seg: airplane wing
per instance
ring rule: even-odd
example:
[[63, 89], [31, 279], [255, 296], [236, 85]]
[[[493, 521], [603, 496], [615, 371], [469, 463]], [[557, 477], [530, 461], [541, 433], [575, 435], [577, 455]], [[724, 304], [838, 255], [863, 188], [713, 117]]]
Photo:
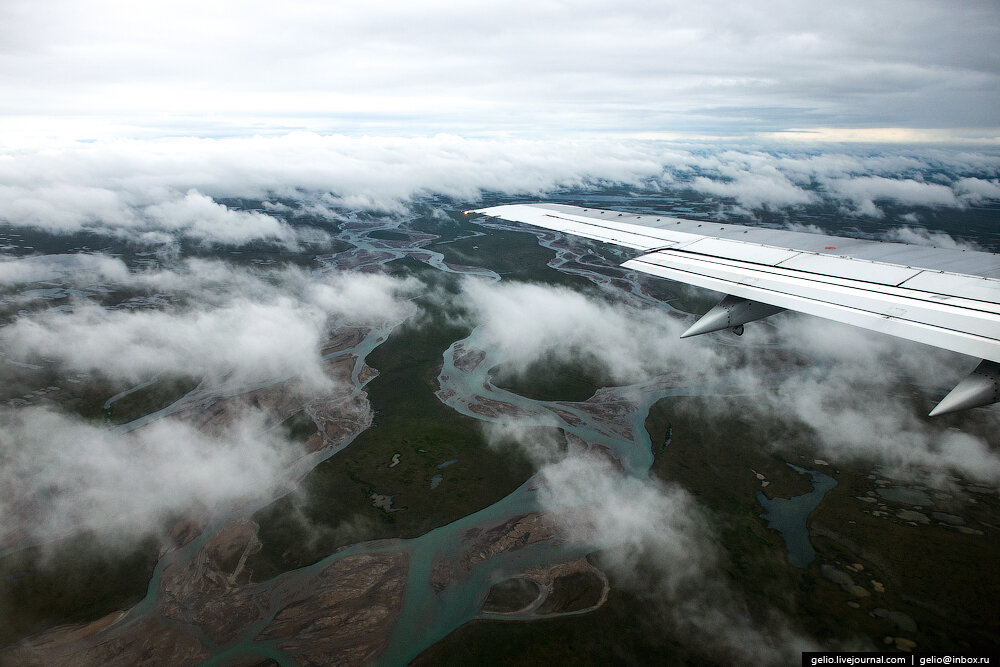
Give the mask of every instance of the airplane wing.
[[691, 327], [682, 337], [729, 328], [741, 333], [743, 324], [789, 309], [956, 351], [982, 360], [978, 367], [934, 408], [932, 416], [1000, 401], [1000, 254], [967, 250], [938, 248], [677, 218], [662, 215], [638, 214], [554, 204], [516, 204], [468, 211], [632, 248], [643, 253], [623, 263], [623, 267], [725, 293], [726, 298]]

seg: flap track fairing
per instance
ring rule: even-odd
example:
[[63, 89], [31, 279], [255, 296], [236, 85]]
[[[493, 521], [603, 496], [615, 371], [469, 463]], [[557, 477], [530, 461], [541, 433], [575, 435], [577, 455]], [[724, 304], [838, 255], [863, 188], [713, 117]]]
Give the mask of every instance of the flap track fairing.
[[705, 314], [686, 331], [682, 334], [681, 338], [727, 329], [732, 329], [741, 335], [742, 325], [782, 312], [784, 308], [739, 297], [727, 295], [720, 303]]
[[970, 375], [963, 380], [929, 413], [931, 417], [987, 405], [1000, 401], [1000, 364], [987, 360], [983, 360]]

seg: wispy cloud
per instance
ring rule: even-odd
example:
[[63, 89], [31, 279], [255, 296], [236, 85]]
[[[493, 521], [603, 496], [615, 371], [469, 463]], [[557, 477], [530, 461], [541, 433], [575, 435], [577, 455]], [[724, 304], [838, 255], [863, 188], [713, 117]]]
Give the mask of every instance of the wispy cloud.
[[947, 185], [922, 182], [911, 179], [888, 178], [880, 176], [862, 176], [864, 177], [829, 179], [825, 183], [826, 187], [831, 190], [836, 198], [845, 200], [860, 213], [880, 218], [883, 214], [876, 204], [876, 200], [891, 200], [919, 206], [929, 206], [958, 207], [959, 202], [952, 188]]
[[128, 279], [128, 268], [120, 259], [101, 254], [80, 254], [41, 255], [22, 258], [0, 257], [0, 285], [13, 285], [54, 280], [72, 276], [76, 283], [105, 280], [120, 281]]
[[572, 541], [588, 544], [602, 551], [602, 564], [612, 569], [618, 582], [643, 596], [678, 635], [694, 637], [704, 653], [719, 661], [751, 662], [755, 664], [787, 664], [805, 650], [815, 650], [813, 643], [795, 633], [790, 622], [776, 613], [765, 619], [752, 619], [739, 593], [727, 583], [718, 539], [713, 530], [711, 516], [688, 492], [676, 485], [664, 484], [656, 479], [625, 476], [604, 457], [577, 454], [548, 465], [540, 471], [539, 501]]
[[[724, 394], [725, 400], [694, 399], [679, 403], [678, 409], [693, 410], [702, 418], [725, 417], [736, 406], [760, 420], [785, 420], [809, 430], [818, 453], [833, 461], [866, 461], [880, 464], [900, 475], [941, 483], [949, 470], [991, 484], [1000, 484], [1000, 458], [985, 436], [957, 431], [923, 416], [930, 406], [914, 400], [906, 386], [943, 394], [970, 370], [967, 358], [801, 314], [776, 317], [775, 326], [750, 325], [738, 343], [728, 344], [723, 334], [678, 339], [689, 323], [656, 308], [635, 308], [551, 286], [510, 283], [468, 282], [463, 293], [473, 322], [479, 325], [481, 341], [500, 353], [502, 369], [522, 373], [538, 362], [596, 367], [623, 385], [663, 376], [695, 395]], [[775, 349], [809, 363], [792, 365], [777, 361]], [[987, 412], [983, 417], [996, 423], [996, 414]]]
[[[964, 373], [959, 356], [813, 318], [794, 315], [776, 318], [774, 328], [761, 322], [748, 327], [741, 340], [722, 334], [679, 340], [688, 322], [655, 307], [635, 307], [546, 285], [467, 281], [462, 295], [471, 323], [478, 326], [477, 341], [495, 352], [500, 369], [525, 370], [538, 363], [598, 367], [624, 384], [660, 379], [691, 394], [672, 407], [699, 420], [729, 420], [735, 409], [759, 422], [795, 425], [795, 440], [773, 442], [777, 451], [806, 446], [835, 465], [878, 465], [887, 474], [947, 489], [953, 473], [990, 485], [1000, 485], [1000, 458], [988, 440], [999, 425], [995, 415], [985, 417], [990, 424], [971, 434], [925, 420], [909, 388], [949, 385]], [[518, 447], [538, 467], [538, 501], [571, 540], [600, 551], [602, 565], [614, 572], [616, 582], [642, 596], [655, 611], [649, 624], [693, 639], [713, 661], [784, 665], [818, 646], [777, 610], [748, 609], [742, 593], [726, 578], [726, 557], [714, 528], [716, 517], [681, 486], [641, 474], [629, 474], [607, 456], [564, 444], [555, 417], [508, 418], [483, 427], [493, 447]], [[824, 649], [865, 650], [868, 640], [840, 637]]]
[[[885, 240], [910, 244], [942, 248], [974, 250], [982, 250], [981, 246], [971, 242], [957, 240], [945, 233], [931, 231], [926, 229], [907, 226], [903, 226], [892, 229], [885, 234]], [[908, 221], [917, 222], [917, 216], [912, 214]]]
[[67, 369], [101, 374], [113, 378], [134, 381], [163, 372], [221, 377], [234, 372], [237, 380], [248, 382], [297, 375], [320, 388], [328, 382], [320, 369], [319, 349], [324, 319], [319, 311], [311, 311], [288, 298], [259, 303], [243, 299], [235, 299], [224, 306], [177, 311], [141, 310], [137, 311], [109, 310], [91, 304], [80, 304], [70, 313], [50, 310], [20, 319], [0, 331], [6, 348], [18, 358], [35, 359], [42, 357], [59, 360]]
[[[7, 358], [38, 361], [37, 366], [104, 377], [119, 385], [144, 381], [156, 374], [188, 376], [204, 380], [208, 387], [222, 381], [237, 387], [294, 379], [282, 392], [302, 392], [302, 402], [339, 388], [326, 373], [320, 349], [330, 329], [343, 325], [377, 325], [400, 321], [419, 312], [411, 297], [425, 288], [417, 280], [362, 273], [313, 273], [291, 268], [252, 271], [219, 261], [191, 260], [170, 268], [131, 274], [118, 260], [81, 258], [81, 262], [32, 258], [0, 264], [12, 280], [31, 279], [82, 266], [114, 281], [112, 286], [170, 295], [156, 307], [106, 309], [85, 301], [73, 302], [71, 311], [51, 309], [25, 313], [0, 330], [0, 336]], [[163, 521], [188, 510], [211, 514], [248, 499], [268, 499], [277, 485], [291, 484], [289, 464], [302, 454], [301, 446], [272, 427], [273, 416], [258, 408], [231, 406], [226, 422], [208, 433], [175, 418], [159, 419], [126, 435], [70, 414], [53, 405], [3, 410], [0, 419], [5, 425], [0, 437], [0, 512], [7, 518], [0, 530], [0, 543], [49, 540], [89, 531], [102, 539], [127, 541], [161, 530]]]
[[322, 369], [319, 347], [328, 328], [335, 324], [373, 324], [402, 319], [417, 312], [409, 297], [421, 288], [415, 279], [399, 279], [377, 274], [334, 273], [316, 277], [290, 268], [254, 274], [219, 262], [192, 261], [179, 270], [172, 269], [129, 275], [124, 284], [171, 290], [179, 305], [160, 309], [107, 309], [85, 301], [77, 302], [70, 311], [50, 309], [23, 315], [0, 331], [7, 353], [17, 359], [55, 359], [67, 369], [97, 374], [117, 380], [138, 381], [158, 373], [180, 373], [245, 382], [297, 377], [319, 389], [330, 383]]
[[183, 198], [150, 205], [144, 211], [152, 227], [169, 233], [173, 232], [200, 240], [207, 240], [222, 244], [241, 245], [252, 240], [267, 240], [291, 243], [296, 235], [286, 224], [265, 213], [233, 210], [194, 190], [189, 190]]
[[48, 408], [28, 408], [4, 412], [0, 444], [4, 465], [0, 471], [0, 510], [6, 518], [0, 530], [0, 542], [6, 549], [16, 544], [43, 542], [88, 532], [105, 542], [131, 543], [136, 537], [159, 532], [167, 519], [187, 511], [214, 513], [248, 500], [267, 498], [277, 484], [287, 483], [288, 465], [301, 454], [301, 446], [286, 439], [280, 431], [266, 429], [263, 415], [250, 411], [238, 415], [224, 431], [210, 436], [179, 420], [161, 420], [130, 434], [122, 434]]

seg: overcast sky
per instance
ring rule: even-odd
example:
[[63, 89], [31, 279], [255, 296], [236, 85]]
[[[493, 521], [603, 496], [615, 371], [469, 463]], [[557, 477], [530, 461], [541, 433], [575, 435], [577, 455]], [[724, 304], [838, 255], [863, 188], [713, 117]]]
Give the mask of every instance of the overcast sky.
[[211, 136], [306, 129], [324, 133], [419, 135], [443, 131], [470, 136], [579, 134], [743, 136], [756, 133], [822, 129], [821, 138], [941, 139], [1000, 136], [1000, 2], [908, 0], [661, 2], [511, 0], [469, 3], [446, 0], [360, 2], [164, 1], [5, 0], [0, 5], [0, 115], [5, 135], [60, 134], [77, 138], [179, 134]]

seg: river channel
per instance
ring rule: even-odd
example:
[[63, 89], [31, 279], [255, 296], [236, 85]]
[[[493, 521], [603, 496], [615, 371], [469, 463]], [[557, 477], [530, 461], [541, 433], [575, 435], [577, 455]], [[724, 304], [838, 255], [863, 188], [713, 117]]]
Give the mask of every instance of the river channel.
[[[470, 531], [543, 510], [538, 499], [538, 479], [532, 477], [501, 500], [479, 511], [412, 539], [397, 539], [357, 544], [343, 549], [309, 566], [279, 575], [280, 581], [269, 588], [272, 600], [258, 602], [262, 617], [241, 630], [239, 640], [219, 649], [204, 665], [224, 665], [238, 656], [254, 655], [269, 658], [283, 665], [296, 665], [294, 658], [280, 649], [278, 640], [263, 641], [258, 638], [279, 611], [279, 593], [307, 583], [322, 569], [351, 555], [402, 552], [409, 558], [402, 608], [378, 663], [401, 666], [466, 622], [484, 616], [483, 603], [492, 585], [528, 568], [552, 566], [582, 558], [596, 549], [586, 542], [544, 540], [468, 564], [463, 574], [435, 587], [431, 585], [435, 564], [465, 551]], [[516, 417], [520, 425], [557, 426], [570, 438], [597, 447], [619, 463], [624, 475], [646, 479], [653, 463], [653, 449], [644, 423], [652, 406], [663, 397], [725, 394], [734, 390], [725, 376], [698, 386], [676, 386], [659, 377], [636, 385], [606, 388], [588, 404], [531, 399], [494, 385], [489, 371], [506, 361], [481, 341], [478, 328], [465, 339], [453, 342], [444, 354], [436, 394], [439, 400], [456, 412], [486, 424]], [[338, 239], [350, 243], [353, 249], [318, 259], [326, 270], [374, 270], [403, 257], [418, 261], [439, 271], [497, 281], [502, 277], [488, 268], [451, 265], [442, 253], [430, 249], [437, 236], [361, 221], [344, 225]], [[671, 310], [670, 305], [649, 298], [633, 273], [601, 264], [588, 265], [585, 255], [567, 249], [553, 233], [538, 231], [539, 243], [556, 252], [549, 266], [584, 277], [600, 286], [615, 285], [627, 301]], [[204, 530], [199, 537], [161, 559], [150, 582], [146, 598], [128, 613], [133, 625], [158, 606], [161, 594], [161, 579], [165, 566], [177, 567], [194, 557], [227, 521], [256, 513], [269, 500], [240, 508]], [[217, 386], [197, 388], [171, 406], [118, 428], [128, 431], [220, 396], [233, 396], [259, 387]], [[353, 392], [342, 399], [350, 400], [363, 390], [362, 370], [369, 354], [388, 338], [397, 322], [368, 330], [355, 345], [332, 354], [354, 356]], [[349, 441], [301, 460], [292, 476], [300, 478], [310, 469], [349, 445]], [[404, 240], [384, 240], [371, 237], [376, 231], [394, 231], [409, 237]], [[616, 405], [614, 420], [594, 404]], [[515, 230], [502, 224], [483, 223], [490, 228]], [[109, 404], [128, 393], [109, 398]]]

